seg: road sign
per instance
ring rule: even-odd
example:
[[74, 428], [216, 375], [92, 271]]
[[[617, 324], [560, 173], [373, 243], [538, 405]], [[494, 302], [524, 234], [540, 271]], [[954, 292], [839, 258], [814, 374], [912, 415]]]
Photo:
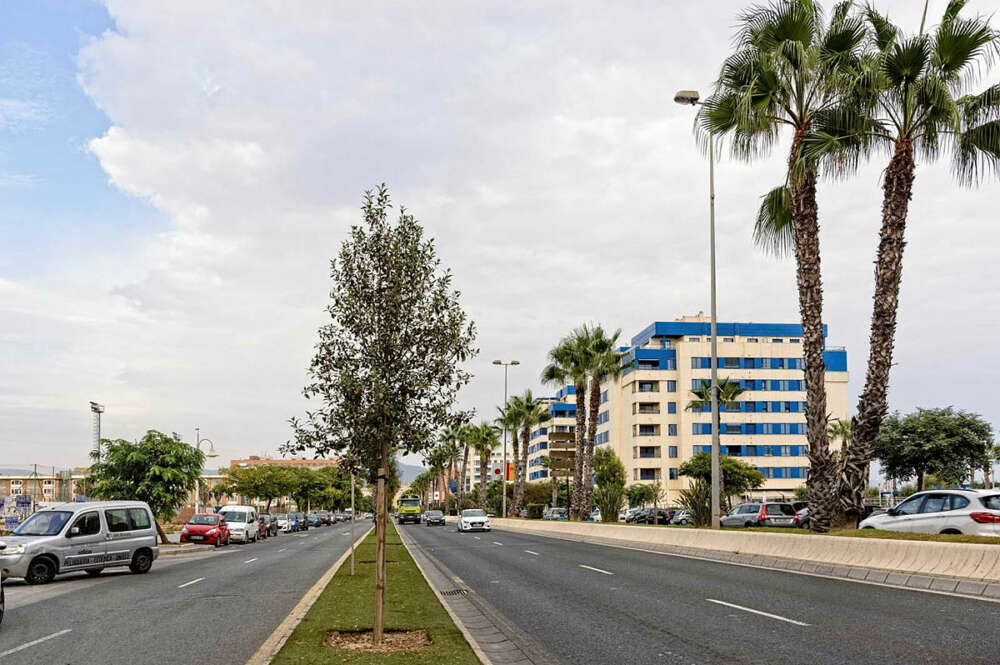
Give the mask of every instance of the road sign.
[[491, 464], [489, 474], [490, 481], [502, 479], [502, 475], [503, 463], [500, 461], [491, 461]]
[[436, 490], [433, 493], [433, 500], [436, 501], [440, 501], [440, 491]]

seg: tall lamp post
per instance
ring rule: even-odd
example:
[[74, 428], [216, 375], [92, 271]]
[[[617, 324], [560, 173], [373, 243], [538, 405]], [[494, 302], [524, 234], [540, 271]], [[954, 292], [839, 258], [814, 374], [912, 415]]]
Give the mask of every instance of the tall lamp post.
[[[712, 529], [719, 529], [721, 514], [720, 489], [720, 429], [718, 383], [716, 280], [715, 200], [714, 169], [714, 137], [709, 131], [709, 206], [710, 274], [711, 310], [710, 314], [711, 350], [711, 433], [712, 437], [711, 450], [711, 523]], [[674, 96], [674, 101], [679, 104], [693, 106], [699, 104], [700, 96], [698, 92], [693, 90], [681, 90]]]
[[[507, 517], [507, 499], [506, 495], [507, 479], [507, 435], [506, 422], [504, 419], [503, 424], [503, 469], [502, 498], [502, 517]], [[494, 360], [492, 364], [503, 366], [504, 370], [504, 396], [503, 403], [504, 409], [506, 409], [508, 396], [508, 366], [515, 366], [520, 364], [518, 360], [513, 360], [506, 362], [499, 360]]]
[[90, 400], [90, 410], [92, 414], [93, 426], [93, 450], [96, 454], [96, 461], [100, 463], [101, 441], [101, 415], [105, 410], [104, 405], [98, 403]]
[[[202, 442], [207, 442], [209, 445], [209, 449], [205, 456], [213, 458], [218, 456], [214, 448], [214, 443], [209, 439], [200, 437], [200, 428], [196, 428], [196, 448], [200, 453]], [[199, 474], [199, 485], [196, 489], [195, 504], [195, 513], [200, 513], [200, 488], [201, 474]]]

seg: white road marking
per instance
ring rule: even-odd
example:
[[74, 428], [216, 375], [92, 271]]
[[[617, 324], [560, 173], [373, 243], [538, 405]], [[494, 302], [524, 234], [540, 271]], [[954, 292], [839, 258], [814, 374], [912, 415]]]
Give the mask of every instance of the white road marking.
[[249, 560], [244, 561], [245, 564], [253, 562], [259, 559], [257, 558], [256, 557]]
[[789, 623], [800, 626], [808, 627], [810, 624], [754, 609], [734, 604], [714, 599], [708, 598], [706, 600], [713, 603], [737, 609], [748, 612]]
[[185, 583], [176, 587], [179, 589], [192, 585], [204, 580], [206, 578], [202, 577], [201, 577]]
[[24, 644], [20, 646], [10, 649], [0, 653], [0, 658], [20, 651], [31, 647], [46, 641], [63, 635], [72, 632], [72, 629], [65, 629], [60, 631]]
[[503, 544], [503, 543], [496, 541], [492, 541], [494, 545], [502, 546]]
[[477, 536], [474, 536], [474, 539], [479, 540], [481, 540], [481, 538]]
[[523, 550], [527, 553], [535, 556], [539, 556], [540, 555], [536, 552], [529, 550]]
[[609, 571], [604, 570], [581, 564], [578, 564], [578, 568], [579, 567], [607, 575], [614, 575], [614, 573]]
[[287, 548], [283, 548], [278, 550], [279, 553], [287, 550]]

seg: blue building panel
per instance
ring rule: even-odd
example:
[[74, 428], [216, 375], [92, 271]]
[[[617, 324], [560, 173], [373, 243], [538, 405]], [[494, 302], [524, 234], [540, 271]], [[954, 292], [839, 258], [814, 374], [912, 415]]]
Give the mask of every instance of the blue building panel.
[[[721, 336], [791, 337], [802, 337], [802, 328], [801, 324], [717, 322], [717, 334]], [[673, 321], [671, 322], [655, 322], [646, 327], [643, 331], [630, 340], [633, 347], [641, 346], [648, 342], [652, 337], [663, 336], [671, 337], [690, 336], [703, 336], [710, 335], [710, 322]], [[828, 333], [828, 326], [824, 324], [823, 329], [824, 338]]]

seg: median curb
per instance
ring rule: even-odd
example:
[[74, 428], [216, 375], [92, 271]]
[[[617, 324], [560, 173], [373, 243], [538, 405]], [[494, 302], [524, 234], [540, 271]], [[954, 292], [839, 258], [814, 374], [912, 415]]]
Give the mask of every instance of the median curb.
[[159, 556], [173, 556], [191, 554], [199, 552], [204, 552], [220, 550], [213, 545], [177, 545], [169, 546], [159, 545]]
[[[831, 536], [758, 533], [658, 528], [642, 528], [588, 523], [527, 521], [528, 520], [492, 519], [493, 528], [573, 541], [766, 569], [783, 570], [794, 573], [975, 598], [1000, 603], [1000, 546], [909, 541], [877, 540]], [[983, 570], [989, 577], [964, 576], [955, 573], [966, 571], [978, 574]]]
[[[278, 653], [299, 624], [305, 617], [313, 605], [345, 561], [350, 557], [353, 548], [349, 547], [304, 595], [286, 617], [245, 664], [248, 665], [268, 665]], [[355, 550], [373, 530], [375, 526], [370, 526], [354, 543]]]

